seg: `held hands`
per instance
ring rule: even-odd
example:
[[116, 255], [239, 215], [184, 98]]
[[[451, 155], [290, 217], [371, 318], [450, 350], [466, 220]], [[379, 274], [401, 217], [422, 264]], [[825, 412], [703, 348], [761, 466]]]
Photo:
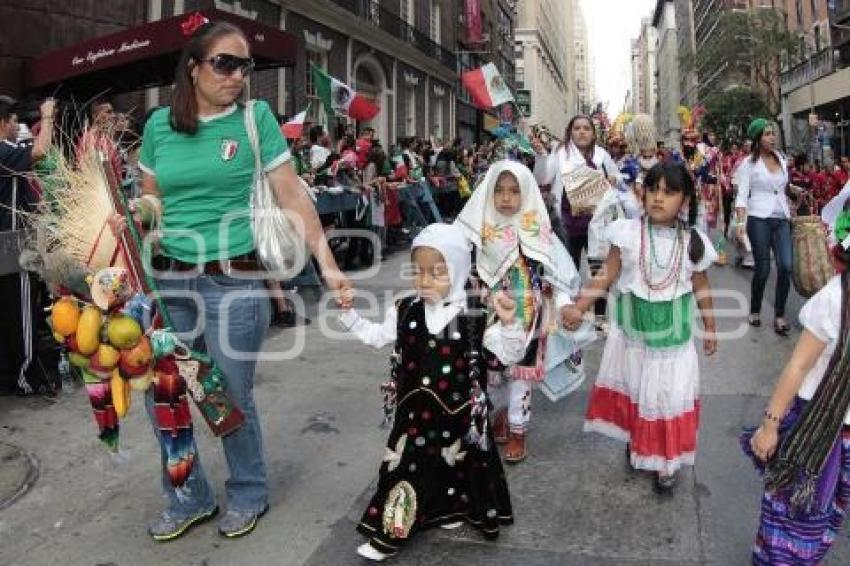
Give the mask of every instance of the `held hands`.
[[575, 304], [570, 304], [562, 307], [560, 311], [562, 323], [567, 330], [574, 331], [580, 327], [583, 321], [583, 313]]
[[349, 310], [352, 306], [354, 295], [354, 291], [348, 278], [342, 272], [336, 269], [326, 271], [324, 278], [327, 285], [334, 292], [337, 304], [341, 308]]
[[344, 310], [349, 310], [353, 307], [353, 302], [356, 292], [353, 288], [349, 288], [345, 290], [338, 293], [339, 299], [338, 297], [337, 302], [338, 306]]
[[509, 325], [514, 324], [517, 307], [516, 301], [511, 298], [505, 291], [501, 291], [492, 296], [492, 305], [499, 319], [503, 325]]
[[778, 443], [778, 429], [774, 426], [762, 424], [750, 440], [750, 446], [757, 458], [763, 462], [767, 462], [775, 453]]

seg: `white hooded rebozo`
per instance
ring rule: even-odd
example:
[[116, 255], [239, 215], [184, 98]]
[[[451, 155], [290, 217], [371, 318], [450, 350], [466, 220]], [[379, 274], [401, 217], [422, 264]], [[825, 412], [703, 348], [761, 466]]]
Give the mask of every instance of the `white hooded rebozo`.
[[[560, 296], [556, 299], [557, 307], [570, 302], [568, 298], [576, 293], [580, 282], [578, 272], [562, 244], [552, 231], [550, 220], [537, 183], [531, 171], [521, 163], [504, 160], [492, 164], [483, 180], [478, 186], [454, 222], [477, 249], [476, 264], [478, 275], [488, 288], [493, 289], [516, 262], [521, 254], [542, 264], [544, 268], [544, 277], [555, 289]], [[517, 180], [521, 193], [521, 204], [518, 212], [508, 217], [503, 215], [496, 209], [494, 197], [497, 180], [505, 172], [511, 173]]]
[[418, 248], [425, 247], [436, 250], [442, 255], [447, 267], [451, 285], [449, 293], [440, 304], [424, 303], [426, 323], [430, 333], [436, 334], [442, 331], [449, 322], [465, 308], [467, 295], [465, 287], [471, 272], [471, 246], [464, 237], [463, 232], [456, 226], [447, 224], [437, 223], [426, 226], [413, 241], [411, 248], [412, 253]]

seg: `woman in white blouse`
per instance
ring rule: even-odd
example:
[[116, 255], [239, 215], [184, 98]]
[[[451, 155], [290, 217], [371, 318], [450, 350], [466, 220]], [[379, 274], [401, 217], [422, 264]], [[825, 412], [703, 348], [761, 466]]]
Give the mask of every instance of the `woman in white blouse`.
[[736, 212], [739, 223], [738, 231], [743, 231], [746, 219], [746, 233], [751, 242], [755, 263], [751, 289], [751, 297], [749, 323], [754, 326], [761, 326], [760, 314], [764, 291], [770, 272], [771, 249], [776, 260], [777, 278], [774, 308], [775, 312], [774, 329], [776, 333], [785, 336], [791, 330], [784, 316], [790, 285], [792, 266], [792, 245], [790, 219], [791, 215], [785, 189], [789, 182], [787, 162], [784, 156], [776, 150], [776, 127], [766, 120], [760, 118], [752, 121], [747, 130], [748, 137], [752, 142], [752, 156], [742, 162], [736, 176], [739, 182], [736, 203]]

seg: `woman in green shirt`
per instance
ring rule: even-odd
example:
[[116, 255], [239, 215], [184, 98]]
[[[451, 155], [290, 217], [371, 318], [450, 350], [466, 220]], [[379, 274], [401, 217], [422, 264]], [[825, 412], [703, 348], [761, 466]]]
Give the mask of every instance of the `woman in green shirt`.
[[[153, 113], [145, 126], [140, 161], [143, 195], [137, 207], [142, 217], [159, 214], [161, 230], [158, 253], [152, 261], [175, 330], [199, 347], [205, 347], [227, 377], [227, 389], [247, 419], [238, 431], [222, 438], [230, 475], [226, 483], [227, 513], [219, 523], [219, 533], [231, 538], [249, 533], [268, 507], [268, 490], [260, 426], [252, 394], [255, 364], [271, 314], [261, 275], [234, 277], [230, 271], [260, 271], [253, 249], [250, 203], [255, 160], [244, 123], [244, 106], [238, 102], [253, 64], [245, 34], [231, 24], [206, 22], [192, 33], [178, 65], [172, 104]], [[255, 109], [262, 165], [280, 203], [301, 218], [308, 250], [317, 258], [329, 288], [340, 294], [351, 286], [337, 267], [323, 233], [314, 205], [301, 187], [291, 163], [291, 155], [271, 111], [265, 102], [256, 102]], [[164, 475], [163, 482], [170, 506], [148, 530], [155, 540], [171, 540], [183, 534], [188, 528], [217, 514], [218, 506], [198, 458], [185, 485], [175, 490]], [[153, 417], [153, 399], [149, 393], [147, 406]]]

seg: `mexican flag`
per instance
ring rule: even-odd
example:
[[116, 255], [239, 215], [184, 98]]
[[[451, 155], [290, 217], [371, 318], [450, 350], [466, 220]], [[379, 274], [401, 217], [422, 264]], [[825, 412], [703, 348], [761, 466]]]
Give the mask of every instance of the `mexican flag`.
[[369, 121], [379, 113], [379, 107], [371, 100], [357, 93], [347, 85], [325, 73], [313, 64], [312, 73], [317, 94], [322, 101], [327, 112], [331, 116], [338, 114], [360, 121]]
[[481, 108], [492, 108], [514, 100], [513, 96], [496, 67], [493, 63], [489, 63], [480, 68], [462, 73], [462, 85], [469, 91], [476, 107]]
[[301, 137], [306, 116], [309, 109], [309, 103], [308, 108], [301, 112], [281, 126], [281, 130], [284, 138], [289, 139], [297, 139]]

